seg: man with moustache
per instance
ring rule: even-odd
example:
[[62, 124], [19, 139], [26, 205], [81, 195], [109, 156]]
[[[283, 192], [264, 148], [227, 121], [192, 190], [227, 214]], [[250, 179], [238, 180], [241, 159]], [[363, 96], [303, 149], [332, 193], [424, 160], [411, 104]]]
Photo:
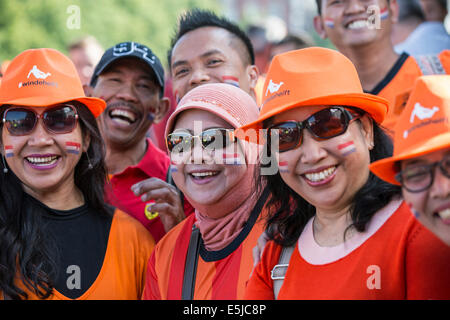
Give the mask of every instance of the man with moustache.
[[170, 163], [168, 156], [153, 144], [146, 135], [152, 124], [161, 121], [169, 109], [169, 100], [163, 96], [164, 88], [164, 70], [158, 57], [147, 46], [134, 42], [125, 42], [116, 45], [105, 52], [95, 69], [90, 84], [90, 95], [106, 100], [107, 107], [98, 120], [100, 130], [106, 145], [106, 159], [107, 169], [110, 176], [110, 183], [106, 188], [107, 201], [139, 220], [150, 232], [156, 241], [185, 217], [185, 209], [187, 214], [192, 213], [192, 207], [185, 201], [185, 208], [175, 187], [165, 182]]

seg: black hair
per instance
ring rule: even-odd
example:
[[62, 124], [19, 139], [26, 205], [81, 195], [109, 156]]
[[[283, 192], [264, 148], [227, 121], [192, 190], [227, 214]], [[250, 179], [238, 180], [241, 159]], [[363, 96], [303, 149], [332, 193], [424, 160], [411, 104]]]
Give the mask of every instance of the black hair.
[[[270, 190], [271, 194], [268, 204], [269, 212], [266, 223], [266, 231], [270, 239], [284, 246], [289, 246], [294, 244], [298, 239], [309, 219], [315, 215], [315, 207], [309, 203], [288, 186], [282, 179], [279, 171], [274, 175], [262, 175], [261, 170], [257, 170], [259, 174], [257, 187], [268, 186]], [[365, 230], [373, 215], [379, 210], [385, 206], [396, 196], [401, 194], [401, 188], [390, 184], [380, 179], [370, 171], [368, 179], [364, 186], [355, 194], [351, 214], [352, 223], [346, 230], [344, 234], [344, 241], [346, 232], [352, 227], [361, 233]], [[379, 125], [373, 122], [373, 131], [374, 147], [370, 152], [370, 163], [387, 157], [392, 155], [393, 147], [391, 139]], [[270, 157], [272, 162], [267, 165], [261, 165], [261, 167], [269, 166], [273, 163], [277, 163], [273, 155], [270, 155], [270, 149], [266, 144], [268, 158]]]
[[243, 57], [244, 63], [251, 65], [255, 64], [254, 50], [251, 42], [249, 38], [241, 28], [224, 17], [219, 17], [213, 12], [208, 10], [204, 10], [196, 8], [181, 15], [178, 23], [178, 27], [175, 34], [171, 40], [171, 44], [167, 54], [169, 69], [171, 69], [171, 62], [172, 52], [175, 45], [182, 36], [189, 32], [200, 28], [209, 26], [221, 28], [227, 30], [233, 36], [241, 41], [245, 46], [247, 53], [247, 57]]
[[[26, 195], [21, 182], [10, 169], [7, 173], [0, 172], [0, 291], [12, 299], [25, 299], [29, 296], [16, 281], [21, 281], [27, 289], [32, 291], [40, 298], [45, 299], [51, 295], [58, 270], [56, 270], [57, 252], [52, 236], [45, 231], [45, 225], [40, 213], [41, 208], [36, 204], [26, 200]], [[82, 133], [84, 138], [88, 133], [90, 137], [90, 144], [87, 152], [88, 158], [84, 152], [75, 168], [75, 184], [82, 192], [87, 204], [101, 215], [110, 215], [104, 201], [104, 187], [107, 177], [106, 165], [104, 161], [105, 149], [95, 118], [86, 106], [76, 101], [71, 101], [78, 113]], [[6, 109], [3, 105], [0, 109], [1, 116]], [[0, 124], [0, 131], [4, 125]]]
[[292, 44], [291, 43], [295, 46], [296, 49], [300, 49], [312, 46], [313, 45], [309, 40], [301, 38], [300, 36], [292, 35], [293, 34], [288, 34], [288, 35], [278, 42], [274, 44], [276, 46], [288, 44]]

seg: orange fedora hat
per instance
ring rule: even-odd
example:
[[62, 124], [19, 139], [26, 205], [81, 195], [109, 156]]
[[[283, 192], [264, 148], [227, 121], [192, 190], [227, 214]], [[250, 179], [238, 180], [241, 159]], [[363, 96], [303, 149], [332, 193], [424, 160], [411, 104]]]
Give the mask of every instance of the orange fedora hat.
[[319, 47], [312, 47], [288, 52], [274, 56], [268, 71], [262, 94], [262, 104], [258, 120], [240, 128], [237, 132], [238, 136], [248, 129], [261, 129], [263, 121], [275, 115], [291, 109], [303, 106], [324, 105], [341, 105], [357, 107], [367, 112], [378, 124], [383, 121], [388, 109], [388, 102], [380, 97], [364, 93], [356, 69], [351, 61], [338, 51]]
[[375, 162], [370, 165], [370, 170], [380, 178], [390, 183], [400, 185], [395, 176], [398, 171], [397, 161], [413, 158], [445, 148], [450, 148], [450, 75], [434, 75], [432, 76], [423, 76], [417, 79], [408, 101], [395, 127], [394, 146], [394, 151], [392, 157], [380, 160]]
[[44, 48], [42, 49], [32, 49], [24, 51], [12, 60], [3, 76], [0, 91], [0, 105], [5, 104], [44, 107], [73, 100], [76, 100], [86, 105], [96, 118], [106, 108], [106, 104], [102, 99], [86, 97], [76, 70], [71, 60], [57, 50]]

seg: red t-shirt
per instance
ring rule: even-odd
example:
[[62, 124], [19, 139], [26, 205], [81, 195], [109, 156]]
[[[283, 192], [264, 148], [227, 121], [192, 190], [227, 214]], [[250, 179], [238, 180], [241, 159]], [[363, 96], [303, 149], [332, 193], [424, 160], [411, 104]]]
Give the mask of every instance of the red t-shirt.
[[[164, 152], [154, 145], [150, 139], [147, 139], [147, 151], [141, 161], [135, 166], [131, 166], [127, 168], [122, 172], [111, 176], [110, 180], [111, 188], [107, 188], [106, 198], [109, 203], [134, 217], [144, 225], [147, 230], [148, 229], [157, 243], [162, 238], [166, 232], [159, 216], [149, 220], [145, 215], [145, 210], [146, 204], [154, 202], [153, 200], [146, 202], [141, 201], [140, 196], [135, 196], [131, 190], [131, 186], [143, 180], [154, 177], [166, 181], [166, 176], [170, 163], [170, 159]], [[188, 215], [193, 212], [193, 208], [185, 199], [184, 204], [185, 214]]]
[[[397, 200], [393, 202], [374, 216], [365, 232], [356, 234], [342, 244], [335, 247], [321, 247], [315, 242], [312, 229], [312, 218], [306, 225], [292, 254], [282, 287], [277, 299], [450, 299], [450, 247], [446, 245], [425, 228], [413, 217], [405, 203]], [[274, 299], [271, 271], [278, 262], [282, 247], [270, 241], [266, 247], [261, 261], [255, 269], [246, 289], [245, 299]]]

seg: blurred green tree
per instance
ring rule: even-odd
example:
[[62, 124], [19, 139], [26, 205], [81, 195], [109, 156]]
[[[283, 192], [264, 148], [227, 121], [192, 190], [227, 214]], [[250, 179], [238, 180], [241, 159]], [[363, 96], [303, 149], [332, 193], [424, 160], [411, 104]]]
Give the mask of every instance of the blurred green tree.
[[166, 63], [166, 54], [180, 13], [194, 7], [205, 8], [220, 12], [220, 6], [218, 0], [55, 0], [0, 0], [0, 60], [11, 59], [24, 50], [31, 48], [48, 47], [57, 49], [67, 54], [67, 47], [70, 43], [87, 35], [93, 35], [106, 48], [123, 41], [136, 41], [147, 45]]

